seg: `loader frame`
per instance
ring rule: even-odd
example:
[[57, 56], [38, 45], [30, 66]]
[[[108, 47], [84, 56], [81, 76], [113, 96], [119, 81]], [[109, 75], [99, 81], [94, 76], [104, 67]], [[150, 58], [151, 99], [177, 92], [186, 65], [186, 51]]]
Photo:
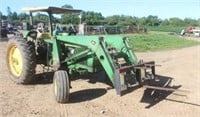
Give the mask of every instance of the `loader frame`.
[[[53, 33], [52, 18], [52, 14], [71, 13], [80, 13], [82, 10], [69, 9], [65, 9], [54, 7], [42, 7], [38, 8], [24, 8], [23, 10], [30, 12], [30, 23], [32, 26], [33, 22], [32, 12], [39, 12], [37, 11], [47, 12], [49, 16], [49, 33], [43, 32], [41, 33], [37, 31], [23, 31], [23, 35], [25, 40], [35, 43], [35, 49], [38, 42], [43, 43], [46, 53], [44, 58], [43, 58], [41, 63], [38, 62], [37, 64], [43, 64], [46, 66], [51, 67], [56, 71], [61, 70], [66, 70], [67, 74], [71, 74], [74, 72], [93, 72], [104, 71], [109, 79], [112, 83], [115, 88], [118, 95], [121, 95], [123, 91], [127, 90], [127, 88], [131, 85], [129, 82], [130, 79], [134, 79], [142, 87], [144, 80], [154, 79], [155, 75], [155, 61], [147, 62], [139, 62], [136, 56], [133, 51], [132, 47], [129, 46], [128, 41], [126, 37], [112, 35], [112, 36], [107, 35], [95, 36], [77, 35], [73, 36], [60, 33], [58, 34]], [[67, 76], [65, 72], [60, 71], [60, 74]], [[58, 102], [66, 102], [64, 97], [62, 101], [58, 99]], [[38, 36], [31, 36], [35, 33]], [[58, 72], [55, 77], [59, 77]], [[35, 50], [37, 55], [37, 48], [36, 50]]]

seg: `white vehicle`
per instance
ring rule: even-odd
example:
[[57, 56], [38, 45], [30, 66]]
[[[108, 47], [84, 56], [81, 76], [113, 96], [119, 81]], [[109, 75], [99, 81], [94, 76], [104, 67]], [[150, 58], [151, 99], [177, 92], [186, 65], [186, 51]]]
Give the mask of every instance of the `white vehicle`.
[[200, 29], [193, 29], [193, 32], [194, 36], [200, 37]]

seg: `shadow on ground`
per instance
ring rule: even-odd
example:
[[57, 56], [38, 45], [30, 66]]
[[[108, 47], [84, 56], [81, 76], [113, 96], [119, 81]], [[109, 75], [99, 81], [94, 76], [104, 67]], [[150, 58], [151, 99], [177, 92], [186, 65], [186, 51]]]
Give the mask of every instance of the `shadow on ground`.
[[[196, 106], [200, 107], [200, 104], [198, 104], [190, 102], [180, 100], [172, 99], [171, 99], [167, 97], [173, 93], [173, 95], [182, 96], [187, 96], [187, 94], [191, 91], [184, 90], [186, 91], [182, 90], [182, 93], [186, 93], [184, 94], [180, 94], [176, 93], [173, 91], [168, 91], [152, 89], [146, 88], [148, 89], [145, 89], [143, 96], [141, 100], [142, 103], [148, 103], [149, 105], [144, 108], [150, 108], [154, 106], [160, 102], [164, 100], [170, 101], [178, 103], [186, 104], [189, 105]], [[157, 80], [153, 82], [149, 82], [149, 85], [152, 86], [164, 87], [168, 88], [177, 89], [181, 88], [181, 85], [174, 86], [170, 86], [172, 82], [173, 78], [164, 76], [157, 76]]]
[[94, 84], [98, 82], [104, 83], [110, 86], [110, 87], [114, 87], [113, 86], [111, 82], [104, 71], [99, 71], [101, 72], [89, 73], [84, 74], [80, 74], [76, 73], [78, 74], [73, 74], [71, 77], [71, 81], [76, 81], [74, 80], [81, 79], [86, 80], [90, 83]]
[[87, 101], [92, 100], [96, 98], [98, 98], [102, 96], [107, 93], [107, 90], [103, 88], [96, 88], [94, 89], [87, 89], [74, 92], [70, 93], [70, 98], [69, 103], [77, 103]]
[[[94, 88], [92, 89], [87, 89], [81, 90], [81, 89], [77, 91], [73, 92], [70, 92], [70, 98], [69, 103], [76, 103], [92, 100], [100, 97], [104, 95], [105, 93], [106, 95], [107, 90], [103, 88]], [[34, 77], [34, 81], [33, 81], [30, 83], [26, 85], [34, 85], [43, 84], [41, 85], [49, 84], [53, 83], [53, 78], [54, 72], [43, 72], [45, 73], [40, 73], [35, 75]], [[102, 81], [94, 76], [96, 76], [97, 75], [93, 75], [89, 74], [91, 75], [80, 75], [81, 79], [88, 79], [92, 78], [91, 79], [96, 82]], [[77, 79], [73, 79], [71, 80], [75, 80]], [[82, 81], [85, 82], [84, 80]], [[78, 78], [77, 76], [76, 78]], [[86, 77], [88, 78], [85, 78]]]
[[34, 78], [34, 80], [30, 83], [27, 85], [31, 85], [44, 84], [49, 84], [53, 83], [53, 78], [54, 72], [43, 72], [45, 73], [40, 73], [35, 75]]
[[[73, 92], [70, 93], [70, 98], [69, 103], [77, 103], [92, 100], [100, 97], [106, 94], [108, 89], [113, 89], [113, 87], [109, 80], [106, 76], [105, 72], [101, 72], [97, 73], [84, 75], [79, 75], [75, 77], [72, 78], [72, 82], [75, 80], [80, 79], [86, 80], [90, 83], [93, 83], [100, 82], [108, 84], [109, 87], [105, 88], [86, 89]], [[170, 99], [166, 98], [173, 93], [174, 95], [173, 91], [166, 91], [154, 89], [145, 88], [144, 93], [141, 100], [142, 103], [146, 103], [149, 105], [144, 108], [150, 108], [154, 106], [160, 102], [164, 100], [191, 105], [200, 107], [200, 105], [198, 104], [172, 99]], [[171, 85], [173, 78], [170, 77], [157, 75], [155, 81], [151, 81], [145, 82], [145, 85], [155, 86], [159, 87], [163, 87], [175, 89], [179, 89], [181, 86], [182, 85], [172, 86]], [[35, 85], [40, 84], [44, 85], [46, 84], [50, 84], [53, 82], [53, 78], [54, 72], [47, 72], [43, 73], [40, 73], [35, 75], [35, 80], [31, 83], [28, 85]], [[123, 92], [122, 91], [122, 96], [132, 92], [142, 87], [140, 86], [138, 86], [135, 80], [133, 83], [134, 85], [127, 90]], [[177, 95], [180, 96], [186, 96], [184, 95]]]
[[[78, 80], [78, 79], [82, 79], [84, 83], [85, 80], [86, 81], [90, 83], [94, 84], [98, 82], [106, 83], [107, 84], [111, 86], [112, 86], [112, 84], [107, 77], [105, 73], [106, 72], [100, 72], [96, 73], [81, 74], [80, 76], [80, 74], [70, 75], [70, 77], [72, 79], [70, 79], [72, 82]], [[34, 80], [30, 83], [30, 85], [39, 84], [48, 84], [53, 83], [53, 78], [54, 72], [42, 72], [44, 73], [39, 73], [34, 76]]]
[[[144, 108], [148, 108], [152, 107], [157, 104], [161, 101], [165, 99], [171, 94], [174, 92], [172, 91], [166, 91], [162, 90], [152, 89], [146, 88], [148, 89], [145, 89], [143, 96], [141, 100], [142, 103], [148, 103], [149, 105]], [[153, 86], [163, 87], [175, 89], [179, 89], [181, 86], [182, 85], [174, 86], [170, 86], [170, 85], [172, 82], [173, 78], [165, 76], [158, 76], [160, 75], [156, 76], [156, 80], [152, 82], [148, 82], [148, 85]]]

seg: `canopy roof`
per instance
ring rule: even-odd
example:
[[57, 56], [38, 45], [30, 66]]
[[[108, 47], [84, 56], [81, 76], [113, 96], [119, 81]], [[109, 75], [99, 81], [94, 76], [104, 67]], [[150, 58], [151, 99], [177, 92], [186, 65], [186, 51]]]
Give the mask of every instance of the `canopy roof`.
[[46, 7], [28, 7], [22, 8], [23, 11], [36, 12], [48, 12], [54, 14], [65, 14], [76, 13], [80, 13], [82, 10], [77, 9], [63, 8], [48, 6]]

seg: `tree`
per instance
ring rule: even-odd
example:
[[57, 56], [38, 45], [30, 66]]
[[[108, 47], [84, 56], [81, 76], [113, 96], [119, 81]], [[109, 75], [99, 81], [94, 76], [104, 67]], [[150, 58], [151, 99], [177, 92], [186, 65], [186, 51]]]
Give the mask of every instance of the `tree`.
[[[79, 22], [79, 18], [77, 14], [65, 14], [61, 16], [61, 23], [64, 24], [78, 24]], [[61, 7], [63, 8], [69, 8], [73, 9], [73, 7], [71, 5], [67, 4], [66, 4]]]
[[10, 15], [12, 14], [11, 9], [8, 5], [7, 7], [7, 14]]
[[3, 20], [7, 19], [7, 16], [5, 15], [0, 11], [0, 21]]
[[34, 21], [36, 24], [41, 22], [46, 24], [47, 26], [48, 24], [47, 25], [48, 21], [49, 21], [48, 15], [39, 13], [38, 13], [34, 16], [33, 20], [34, 18]]
[[120, 18], [120, 16], [118, 15], [112, 15], [114, 16], [109, 16], [105, 18], [105, 20], [107, 23], [105, 24], [110, 25], [117, 25]]
[[184, 26], [185, 25], [183, 20], [179, 18], [175, 17], [174, 18], [170, 18], [169, 21], [169, 25], [176, 26]]
[[79, 22], [79, 18], [77, 14], [64, 14], [66, 15], [62, 15], [61, 18], [61, 23], [64, 24], [78, 24]]
[[18, 19], [21, 21], [27, 21], [28, 23], [29, 19], [29, 15], [25, 13], [21, 13], [18, 15]]
[[12, 18], [12, 14], [11, 9], [8, 5], [7, 8], [7, 18], [10, 23], [13, 19]]
[[166, 19], [162, 21], [160, 25], [162, 26], [166, 26], [170, 24], [168, 19]]
[[88, 25], [101, 25], [103, 20], [104, 20], [104, 18], [101, 13], [99, 13], [91, 11], [86, 11], [88, 12], [82, 12], [82, 18], [83, 22], [84, 22]]
[[3, 16], [2, 12], [0, 10], [0, 22], [2, 20], [2, 16]]
[[189, 18], [185, 18], [184, 20], [184, 24], [188, 25], [189, 26], [198, 26], [199, 24], [198, 20], [196, 20]]
[[143, 26], [147, 25], [147, 21], [146, 17], [141, 17], [143, 18], [139, 18], [138, 24], [141, 26]]
[[18, 16], [16, 12], [13, 12], [12, 15], [12, 20], [18, 20]]
[[[185, 18], [184, 20], [176, 17], [162, 20], [157, 16], [150, 15], [146, 17], [141, 17], [141, 18], [123, 15], [116, 15], [105, 17], [100, 13], [92, 11], [83, 11], [82, 14], [82, 21], [86, 23], [88, 25], [107, 25], [114, 26], [112, 25], [123, 26], [131, 25], [138, 26], [163, 26], [200, 26], [200, 19], [196, 20], [197, 19]], [[7, 15], [4, 15], [0, 10], [0, 19], [8, 20], [8, 22], [15, 25], [17, 24], [17, 25], [24, 21], [27, 22], [29, 21], [29, 15], [25, 13], [23, 13], [17, 14], [16, 12], [12, 12], [10, 7], [8, 5], [7, 10]], [[62, 18], [54, 17], [52, 18], [53, 22], [58, 22], [64, 24], [71, 24], [69, 23], [75, 24], [79, 24], [80, 20], [79, 18], [79, 14], [65, 14], [60, 17]], [[35, 23], [42, 22], [46, 24], [48, 24], [47, 23], [49, 19], [47, 15], [38, 13], [34, 18], [33, 17]], [[61, 7], [63, 8], [68, 8], [72, 9], [74, 8], [70, 5], [66, 4]]]
[[117, 24], [118, 25], [123, 26], [132, 25], [136, 25], [136, 19], [135, 19], [131, 16], [129, 16], [121, 15]]
[[64, 8], [74, 8], [70, 5], [68, 4], [66, 4], [60, 7]]
[[160, 25], [161, 21], [160, 18], [159, 20], [157, 16], [155, 16], [149, 15], [146, 20], [147, 20], [146, 24], [147, 22], [147, 25], [152, 26], [156, 26]]

